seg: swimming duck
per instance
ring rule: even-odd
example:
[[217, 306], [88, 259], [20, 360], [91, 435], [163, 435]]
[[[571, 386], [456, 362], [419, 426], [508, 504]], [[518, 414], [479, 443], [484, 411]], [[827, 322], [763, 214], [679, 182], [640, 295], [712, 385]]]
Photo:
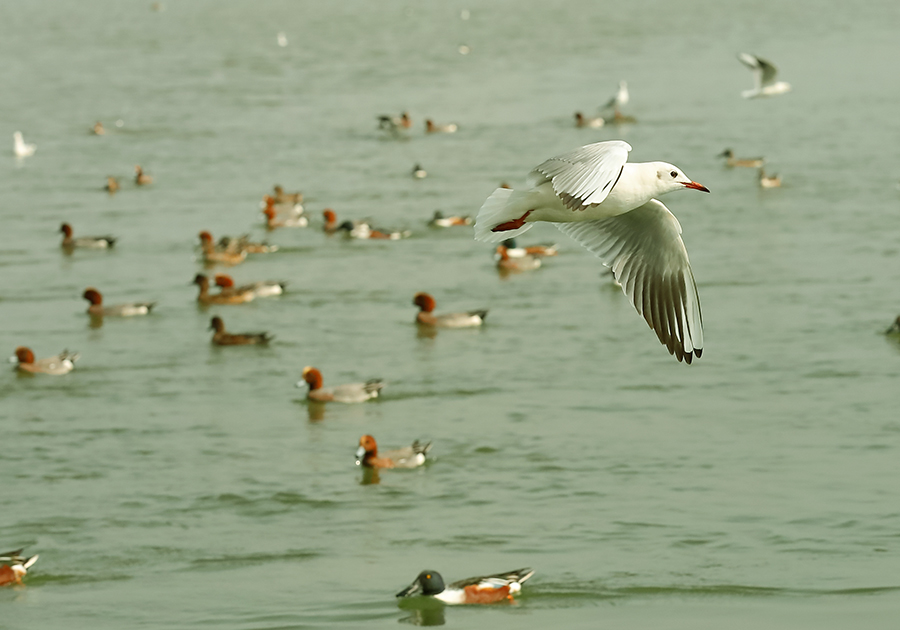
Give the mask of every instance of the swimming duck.
[[71, 227], [68, 223], [63, 223], [59, 229], [64, 235], [61, 245], [65, 249], [76, 248], [104, 249], [112, 247], [116, 243], [117, 238], [109, 236], [93, 237], [84, 237], [72, 238], [73, 231]]
[[287, 284], [283, 282], [261, 281], [236, 287], [232, 278], [225, 274], [217, 274], [214, 278], [216, 285], [220, 287], [220, 295], [242, 294], [249, 292], [256, 298], [275, 296], [282, 295]]
[[411, 172], [412, 176], [417, 179], [424, 179], [428, 174], [426, 170], [419, 164], [417, 162]]
[[318, 369], [308, 366], [303, 369], [302, 380], [297, 383], [297, 387], [301, 387], [306, 383], [309, 387], [306, 398], [311, 401], [320, 402], [359, 403], [377, 397], [384, 384], [380, 379], [372, 379], [364, 383], [353, 383], [324, 388], [322, 374]]
[[502, 244], [506, 247], [507, 253], [510, 258], [522, 258], [526, 256], [543, 257], [558, 256], [558, 244], [546, 245], [536, 245], [524, 247], [517, 247], [516, 239], [505, 239]]
[[485, 604], [513, 600], [513, 596], [521, 590], [521, 585], [535, 573], [531, 568], [523, 568], [509, 572], [460, 580], [445, 586], [441, 575], [435, 571], [422, 571], [410, 586], [397, 593], [395, 597], [402, 598], [420, 595], [434, 598], [448, 604]]
[[761, 157], [745, 159], [738, 159], [734, 157], [734, 152], [730, 149], [726, 149], [716, 157], [724, 157], [726, 160], [725, 165], [730, 168], [737, 167], [762, 168], [764, 164], [764, 158]]
[[217, 264], [235, 265], [244, 261], [247, 254], [247, 250], [241, 247], [221, 249], [217, 248], [210, 233], [202, 230], [199, 234], [204, 261], [209, 264]]
[[58, 355], [42, 359], [36, 361], [33, 353], [28, 347], [17, 347], [14, 356], [10, 360], [17, 363], [18, 369], [25, 372], [36, 373], [41, 373], [53, 375], [64, 375], [71, 371], [74, 367], [74, 362], [81, 356], [76, 353], [69, 353], [66, 349]]
[[106, 184], [104, 189], [111, 194], [116, 192], [119, 190], [120, 186], [117, 178], [108, 175]]
[[365, 240], [369, 239], [392, 240], [398, 240], [409, 237], [412, 233], [409, 231], [390, 231], [374, 229], [366, 222], [359, 222], [346, 221], [338, 226], [338, 229], [344, 231], [346, 237], [356, 239]]
[[528, 271], [538, 269], [541, 265], [541, 260], [534, 256], [527, 254], [517, 258], [512, 258], [509, 254], [508, 248], [501, 243], [496, 249], [495, 252], [498, 257], [496, 265], [499, 271], [504, 272], [517, 272]]
[[19, 549], [10, 552], [0, 553], [0, 586], [4, 586], [12, 584], [22, 585], [22, 579], [26, 574], [28, 569], [36, 562], [39, 556], [35, 555], [28, 558], [21, 556], [23, 549]]
[[437, 315], [433, 313], [436, 303], [433, 297], [427, 293], [421, 292], [414, 295], [413, 304], [421, 308], [416, 317], [416, 322], [420, 325], [433, 327], [454, 328], [473, 327], [482, 325], [488, 313], [487, 309], [474, 310], [466, 312], [452, 313]]
[[589, 117], [585, 116], [580, 112], [575, 112], [574, 116], [576, 127], [583, 128], [599, 128], [604, 126], [605, 120], [601, 117]]
[[280, 185], [275, 185], [273, 188], [273, 196], [276, 204], [301, 204], [303, 200], [303, 194], [300, 192], [290, 193], [286, 193]]
[[220, 251], [235, 253], [244, 252], [248, 254], [255, 253], [271, 253], [279, 250], [278, 245], [271, 245], [265, 242], [259, 243], [251, 242], [246, 234], [236, 238], [228, 236], [221, 237], [216, 247]]
[[458, 126], [454, 123], [442, 124], [436, 124], [430, 119], [426, 119], [425, 124], [427, 133], [454, 133], [458, 130]]
[[21, 158], [28, 157], [34, 154], [36, 150], [36, 145], [25, 143], [21, 132], [17, 131], [13, 133], [14, 139], [14, 156]]
[[472, 219], [468, 216], [453, 216], [445, 217], [441, 211], [436, 210], [432, 218], [428, 221], [428, 225], [431, 227], [445, 228], [455, 226], [467, 226], [472, 224]]
[[408, 113], [404, 111], [399, 117], [396, 116], [382, 115], [378, 117], [379, 125], [379, 129], [389, 131], [394, 134], [399, 134], [403, 130], [407, 130], [411, 128], [413, 123]]
[[156, 302], [149, 302], [125, 303], [111, 306], [103, 306], [103, 301], [102, 294], [94, 288], [87, 288], [83, 294], [83, 298], [89, 301], [90, 305], [87, 311], [90, 315], [97, 317], [110, 316], [118, 316], [125, 317], [149, 314]]
[[140, 186], [143, 185], [150, 185], [153, 181], [153, 177], [144, 173], [142, 167], [139, 165], [135, 165], [135, 183]]
[[323, 216], [324, 222], [323, 229], [326, 234], [332, 234], [338, 231], [339, 227], [337, 220], [336, 213], [330, 208], [323, 209]]
[[302, 213], [302, 207], [298, 203], [295, 207], [300, 209], [299, 213], [293, 212], [279, 216], [275, 208], [274, 199], [270, 197], [267, 198], [273, 202], [265, 207], [262, 212], [266, 217], [266, 223], [267, 229], [272, 230], [284, 227], [307, 227], [308, 223], [308, 219]]
[[758, 183], [761, 188], [772, 188], [781, 187], [782, 183], [780, 175], [766, 175], [764, 170], [761, 166], [758, 171]]
[[258, 333], [251, 333], [229, 334], [225, 329], [223, 320], [220, 317], [216, 316], [211, 319], [210, 329], [215, 331], [211, 341], [215, 344], [224, 346], [233, 345], [254, 345], [267, 344], [273, 337], [268, 332]]
[[92, 126], [92, 133], [95, 135], [105, 135], [105, 129], [102, 122], [98, 121]]
[[240, 304], [251, 301], [256, 297], [252, 290], [239, 291], [235, 290], [231, 290], [227, 292], [223, 290], [216, 294], [209, 294], [209, 280], [204, 274], [197, 274], [192, 282], [199, 286], [198, 302], [204, 305], [215, 304]]
[[427, 454], [431, 447], [431, 442], [423, 444], [415, 440], [412, 445], [395, 450], [385, 451], [379, 456], [376, 440], [370, 435], [363, 435], [360, 439], [358, 449], [356, 453], [356, 464], [369, 468], [415, 468], [424, 464]]

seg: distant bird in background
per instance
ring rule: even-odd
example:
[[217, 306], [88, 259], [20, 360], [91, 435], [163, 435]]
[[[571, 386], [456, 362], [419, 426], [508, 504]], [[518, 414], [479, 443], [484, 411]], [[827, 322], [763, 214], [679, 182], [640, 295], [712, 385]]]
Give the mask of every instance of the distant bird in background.
[[107, 183], [103, 189], [112, 194], [118, 191], [120, 187], [119, 183], [117, 178], [108, 175], [107, 179]]
[[626, 81], [623, 80], [619, 82], [618, 90], [615, 95], [605, 104], [599, 110], [604, 111], [612, 110], [616, 118], [622, 117], [621, 109], [629, 103], [630, 98]]
[[760, 157], [752, 158], [743, 158], [739, 159], [734, 157], [734, 152], [730, 148], [725, 150], [716, 157], [724, 157], [726, 160], [726, 166], [731, 168], [736, 167], [761, 168], [764, 164], [764, 158]]
[[747, 53], [739, 53], [737, 56], [740, 61], [753, 71], [754, 81], [754, 89], [742, 91], [742, 96], [749, 99], [753, 98], [773, 96], [785, 93], [791, 90], [790, 84], [782, 81], [775, 82], [777, 71], [776, 67], [769, 62], [763, 59]]
[[97, 121], [92, 128], [92, 133], [95, 135], [105, 135], [105, 129], [101, 121]]
[[396, 116], [382, 115], [378, 117], [379, 123], [379, 129], [388, 131], [395, 135], [399, 135], [403, 131], [411, 129], [413, 124], [412, 120], [408, 113], [404, 111], [400, 116]]
[[152, 176], [145, 174], [142, 169], [141, 165], [135, 165], [135, 183], [140, 186], [141, 185], [147, 185], [152, 184], [153, 180]]
[[21, 158], [28, 157], [34, 154], [36, 150], [36, 145], [25, 143], [21, 132], [17, 131], [13, 133], [14, 141], [14, 152], [15, 156]]
[[417, 179], [424, 179], [428, 174], [426, 170], [419, 164], [417, 162], [411, 172], [412, 176]]
[[584, 115], [580, 112], [575, 112], [574, 116], [576, 127], [583, 128], [599, 128], [604, 126], [605, 120], [601, 117], [589, 117]]
[[431, 119], [426, 119], [425, 123], [426, 125], [426, 133], [454, 133], [458, 130], [458, 126], [455, 123], [439, 124], [434, 123]]
[[778, 174], [767, 176], [764, 170], [761, 166], [758, 172], [759, 177], [758, 180], [760, 188], [774, 188], [781, 187], [782, 183], [781, 177]]
[[280, 47], [286, 47], [288, 44], [287, 35], [283, 32], [279, 32], [277, 35], [277, 42]]

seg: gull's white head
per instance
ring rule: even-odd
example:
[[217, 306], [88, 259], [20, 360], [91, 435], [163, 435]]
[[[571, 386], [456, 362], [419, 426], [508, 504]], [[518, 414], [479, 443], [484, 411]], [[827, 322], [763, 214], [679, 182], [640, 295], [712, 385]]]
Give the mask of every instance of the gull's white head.
[[701, 191], [709, 193], [709, 191], [706, 187], [690, 179], [677, 167], [671, 164], [663, 162], [654, 162], [650, 164], [655, 170], [656, 180], [656, 184], [661, 194], [687, 188]]

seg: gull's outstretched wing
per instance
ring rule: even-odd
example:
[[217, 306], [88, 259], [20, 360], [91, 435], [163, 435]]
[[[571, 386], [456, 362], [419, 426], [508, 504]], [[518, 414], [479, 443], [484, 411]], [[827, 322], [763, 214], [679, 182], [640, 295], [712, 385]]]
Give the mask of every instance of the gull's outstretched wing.
[[530, 188], [550, 180], [555, 192], [567, 207], [573, 210], [579, 210], [589, 205], [601, 203], [616, 184], [632, 147], [624, 141], [615, 140], [591, 144], [547, 160], [532, 170], [528, 178]]
[[678, 360], [690, 363], [695, 355], [700, 358], [703, 346], [702, 321], [699, 298], [686, 250], [680, 235], [681, 228], [677, 220], [661, 202], [652, 198], [648, 203], [622, 215], [598, 220], [554, 224], [563, 232], [594, 253], [610, 268], [637, 310], [656, 333], [659, 339]]
[[752, 70], [755, 83], [754, 87], [758, 90], [761, 89], [764, 82], [763, 71], [760, 59], [752, 55], [745, 53], [739, 53], [737, 56], [739, 60]]

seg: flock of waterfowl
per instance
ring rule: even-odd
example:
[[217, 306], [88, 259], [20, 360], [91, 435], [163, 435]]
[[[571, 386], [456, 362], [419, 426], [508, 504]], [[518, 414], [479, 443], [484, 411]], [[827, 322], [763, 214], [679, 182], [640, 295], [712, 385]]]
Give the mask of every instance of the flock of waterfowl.
[[[497, 243], [495, 254], [500, 273], [527, 271], [540, 267], [542, 258], [558, 254], [556, 245], [518, 246], [514, 239], [539, 221], [551, 222], [601, 259], [661, 341], [678, 360], [688, 362], [702, 354], [703, 340], [699, 298], [677, 220], [656, 197], [672, 191], [687, 189], [710, 192], [673, 165], [664, 162], [628, 163], [629, 144], [616, 140], [588, 145], [542, 162], [528, 175], [529, 190], [514, 190], [503, 184], [485, 201], [474, 222], [475, 239]], [[449, 604], [509, 601], [535, 572], [527, 568], [445, 584], [439, 572], [423, 571], [410, 586], [397, 593], [397, 597], [428, 595]], [[283, 294], [286, 288], [283, 282], [265, 280], [237, 287], [230, 276], [221, 272], [211, 279], [200, 272], [194, 277], [199, 305], [234, 305]], [[306, 387], [309, 403], [360, 403], [378, 397], [385, 383], [378, 379], [326, 387], [322, 372], [308, 365], [296, 386]], [[374, 436], [361, 436], [355, 462], [377, 475], [378, 469], [413, 468], [424, 465], [432, 444], [416, 441], [404, 448], [380, 452]], [[201, 259], [206, 266], [233, 266], [244, 262], [248, 255], [273, 253], [278, 247], [250, 241], [247, 237], [214, 239], [210, 231], [199, 232]], [[268, 230], [309, 227], [301, 192], [288, 193], [276, 185], [272, 193], [263, 196], [261, 207]], [[434, 296], [418, 291], [411, 302], [419, 309], [414, 321], [425, 329], [474, 327], [484, 324], [487, 309], [438, 314]], [[346, 238], [400, 240], [410, 232], [375, 228], [366, 220], [340, 220], [330, 207], [322, 211], [322, 231], [327, 235], [342, 233]], [[576, 126], [595, 129], [608, 124], [634, 124], [635, 118], [622, 112], [630, 100], [627, 83], [622, 80], [615, 94], [600, 109], [598, 117], [575, 112]], [[68, 351], [40, 360], [24, 345], [14, 352], [19, 371], [34, 374], [62, 375], [71, 371], [79, 355]], [[779, 95], [790, 90], [789, 84], [775, 81], [775, 67], [764, 59], [743, 53], [737, 58], [754, 71], [755, 87], [742, 93], [745, 99]], [[142, 316], [152, 313], [154, 301], [106, 305], [99, 289], [88, 286], [81, 296], [90, 303], [86, 312], [93, 318]], [[267, 345], [274, 337], [268, 332], [230, 333], [220, 315], [211, 317], [212, 343], [220, 346]], [[38, 556], [24, 557], [21, 550], [0, 554], [0, 585], [19, 583]], [[117, 244], [114, 236], [76, 236], [71, 224], [61, 224], [62, 248], [69, 253], [76, 249], [107, 249]], [[781, 187], [781, 177], [765, 174], [763, 157], [738, 158], [730, 148], [720, 154], [728, 168], [757, 168], [760, 188]], [[377, 127], [398, 138], [414, 126], [408, 111], [396, 116], [379, 116]], [[472, 226], [471, 217], [445, 217], [438, 210], [427, 224], [439, 228]], [[14, 154], [21, 159], [33, 155], [37, 148], [14, 133]], [[438, 124], [427, 118], [425, 133], [457, 133], [457, 124]], [[135, 185], [149, 186], [154, 180], [137, 164], [134, 179]], [[105, 189], [112, 194], [119, 189], [118, 179], [109, 176]], [[418, 179], [428, 175], [418, 163], [411, 174]], [[106, 134], [100, 121], [91, 128], [96, 135]], [[900, 333], [900, 316], [887, 333]]]

